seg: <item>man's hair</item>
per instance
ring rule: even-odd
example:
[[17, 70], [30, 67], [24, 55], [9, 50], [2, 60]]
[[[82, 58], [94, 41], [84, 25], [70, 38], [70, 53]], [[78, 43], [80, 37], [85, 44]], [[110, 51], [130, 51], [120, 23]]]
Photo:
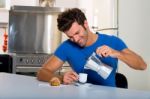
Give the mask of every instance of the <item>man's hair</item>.
[[80, 25], [82, 25], [84, 28], [84, 22], [86, 19], [85, 15], [80, 9], [76, 8], [71, 8], [73, 9], [69, 9], [65, 11], [58, 15], [57, 22], [58, 29], [63, 32], [64, 32], [70, 29], [73, 23], [76, 22]]

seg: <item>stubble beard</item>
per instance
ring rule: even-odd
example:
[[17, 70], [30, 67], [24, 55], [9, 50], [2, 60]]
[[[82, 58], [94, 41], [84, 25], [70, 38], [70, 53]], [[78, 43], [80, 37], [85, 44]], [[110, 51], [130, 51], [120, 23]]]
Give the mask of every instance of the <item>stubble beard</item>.
[[81, 47], [85, 47], [88, 39], [88, 33], [86, 29], [84, 33], [86, 35], [84, 39], [83, 37], [83, 43], [77, 44]]

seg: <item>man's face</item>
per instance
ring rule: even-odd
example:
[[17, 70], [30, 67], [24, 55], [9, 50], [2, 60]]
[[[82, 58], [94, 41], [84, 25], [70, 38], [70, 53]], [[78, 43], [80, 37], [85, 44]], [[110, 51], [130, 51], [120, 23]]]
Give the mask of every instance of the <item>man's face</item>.
[[69, 30], [64, 33], [69, 37], [69, 38], [71, 41], [77, 44], [81, 47], [87, 46], [86, 45], [88, 37], [88, 34], [86, 30], [84, 29], [86, 28], [82, 28], [84, 27], [80, 25], [76, 22], [74, 22]]

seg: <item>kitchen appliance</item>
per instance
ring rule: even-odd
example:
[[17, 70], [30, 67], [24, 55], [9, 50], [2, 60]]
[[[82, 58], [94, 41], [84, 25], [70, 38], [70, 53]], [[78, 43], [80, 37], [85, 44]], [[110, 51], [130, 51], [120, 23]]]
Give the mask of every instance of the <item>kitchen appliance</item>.
[[12, 57], [9, 55], [5, 54], [1, 54], [0, 57], [0, 72], [3, 72], [12, 73]]
[[104, 65], [98, 57], [96, 53], [94, 51], [92, 54], [88, 59], [86, 63], [84, 68], [86, 69], [90, 69], [98, 73], [102, 78], [107, 79], [111, 73], [113, 69], [113, 68], [107, 65]]
[[94, 4], [93, 11], [93, 18], [90, 19], [93, 20], [93, 23], [91, 27], [95, 32], [98, 32], [110, 35], [119, 36], [118, 25], [118, 0], [94, 0], [93, 3]]
[[9, 36], [8, 47], [8, 51], [13, 58], [13, 73], [20, 72], [36, 72], [41, 66], [51, 55], [61, 42], [61, 37], [62, 33], [59, 32], [57, 28], [57, 17], [60, 12], [64, 11], [64, 9], [63, 8], [49, 7], [21, 6], [12, 6], [9, 12]]

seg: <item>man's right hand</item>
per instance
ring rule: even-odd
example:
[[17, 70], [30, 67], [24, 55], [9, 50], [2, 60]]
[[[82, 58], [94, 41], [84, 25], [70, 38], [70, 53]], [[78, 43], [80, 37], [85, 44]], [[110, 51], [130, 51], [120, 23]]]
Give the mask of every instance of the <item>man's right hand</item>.
[[66, 84], [71, 84], [76, 81], [78, 81], [78, 74], [76, 72], [72, 71], [69, 71], [65, 73], [63, 77], [63, 83]]

